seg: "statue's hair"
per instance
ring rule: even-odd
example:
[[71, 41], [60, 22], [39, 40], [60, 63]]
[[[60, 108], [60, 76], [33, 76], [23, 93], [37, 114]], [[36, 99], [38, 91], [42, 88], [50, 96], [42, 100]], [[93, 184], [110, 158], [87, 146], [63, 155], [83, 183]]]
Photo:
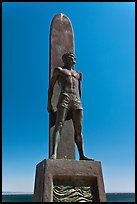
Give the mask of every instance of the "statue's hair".
[[62, 59], [65, 64], [67, 60], [67, 58], [68, 56], [73, 55], [74, 57], [74, 54], [70, 52], [63, 54]]

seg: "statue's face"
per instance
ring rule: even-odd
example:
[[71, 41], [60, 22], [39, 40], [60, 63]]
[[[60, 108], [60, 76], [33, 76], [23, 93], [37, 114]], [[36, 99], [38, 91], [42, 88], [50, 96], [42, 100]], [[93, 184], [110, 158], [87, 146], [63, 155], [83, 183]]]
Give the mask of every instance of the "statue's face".
[[76, 64], [76, 59], [74, 55], [72, 54], [73, 55], [69, 55], [67, 58], [67, 60], [68, 64], [72, 65]]

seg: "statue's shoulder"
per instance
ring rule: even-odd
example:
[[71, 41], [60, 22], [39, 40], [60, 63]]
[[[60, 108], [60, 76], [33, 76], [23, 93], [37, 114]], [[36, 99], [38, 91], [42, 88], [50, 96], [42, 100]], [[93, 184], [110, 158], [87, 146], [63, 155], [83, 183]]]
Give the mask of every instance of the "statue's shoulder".
[[62, 71], [62, 67], [55, 67], [54, 70], [54, 72], [57, 72]]
[[77, 72], [79, 75], [79, 80], [82, 80], [82, 72], [77, 71]]

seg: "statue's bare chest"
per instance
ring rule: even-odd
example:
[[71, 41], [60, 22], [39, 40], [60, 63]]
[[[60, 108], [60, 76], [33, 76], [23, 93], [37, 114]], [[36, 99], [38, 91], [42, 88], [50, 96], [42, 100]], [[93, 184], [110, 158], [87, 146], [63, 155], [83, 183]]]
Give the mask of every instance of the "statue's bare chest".
[[78, 80], [79, 78], [79, 72], [78, 74], [75, 70], [71, 70], [63, 69], [61, 70], [60, 71], [60, 79], [62, 79], [66, 80], [64, 79], [68, 80], [74, 78], [72, 79]]

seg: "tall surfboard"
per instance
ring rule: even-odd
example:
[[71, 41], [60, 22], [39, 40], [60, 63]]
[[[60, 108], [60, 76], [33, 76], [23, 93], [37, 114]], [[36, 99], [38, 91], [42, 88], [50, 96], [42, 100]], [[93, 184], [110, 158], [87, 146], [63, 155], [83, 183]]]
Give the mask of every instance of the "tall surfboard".
[[[74, 53], [74, 38], [72, 26], [70, 21], [67, 16], [63, 15], [65, 14], [60, 13], [60, 14], [55, 15], [52, 21], [50, 29], [50, 49], [49, 70], [49, 85], [50, 87], [50, 82], [54, 69], [59, 66], [63, 66], [62, 57], [64, 53], [70, 52]], [[61, 139], [59, 143], [57, 155], [57, 159], [75, 159], [75, 150], [74, 133], [73, 124], [71, 119], [64, 121], [64, 126], [62, 130], [61, 137]], [[55, 126], [56, 114], [57, 108], [56, 108], [60, 91], [60, 89], [58, 83], [56, 82], [53, 93], [52, 100], [52, 104], [55, 111], [54, 113], [49, 113], [49, 157], [51, 156], [52, 152], [52, 146], [53, 142], [52, 140], [52, 136]]]

